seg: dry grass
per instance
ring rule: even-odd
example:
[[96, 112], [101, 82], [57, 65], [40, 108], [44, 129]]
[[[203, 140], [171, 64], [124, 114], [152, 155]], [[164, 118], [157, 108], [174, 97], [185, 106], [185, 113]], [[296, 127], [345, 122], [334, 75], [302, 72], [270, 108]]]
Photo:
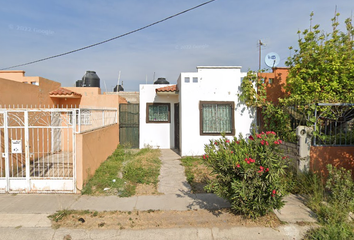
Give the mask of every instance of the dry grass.
[[187, 179], [188, 182], [191, 186], [193, 194], [194, 193], [206, 193], [204, 189], [204, 188], [210, 180], [214, 179], [215, 175], [212, 174], [212, 170], [205, 165], [200, 157], [185, 157], [181, 159], [182, 164], [185, 168], [185, 172]]
[[138, 151], [130, 151], [125, 149], [120, 145], [115, 152], [104, 162], [101, 165], [96, 171], [94, 175], [89, 180], [82, 192], [83, 194], [94, 195], [118, 195], [122, 197], [128, 197], [136, 194], [143, 195], [157, 194], [157, 186], [161, 163], [159, 158], [160, 154], [160, 151], [156, 149], [142, 149]]
[[224, 209], [211, 211], [207, 210], [171, 211], [156, 211], [152, 210], [144, 211], [122, 212], [118, 211], [114, 212], [99, 212], [77, 211], [71, 211], [63, 217], [57, 222], [53, 222], [53, 227], [57, 228], [61, 227], [70, 228], [78, 228], [93, 229], [97, 228], [104, 229], [143, 229], [166, 228], [177, 228], [196, 227], [211, 228], [215, 227], [222, 228], [230, 228], [235, 226], [258, 227], [256, 226], [267, 227], [272, 227], [274, 228], [282, 224], [273, 213], [255, 220], [247, 218], [243, 216], [233, 214], [229, 209]]

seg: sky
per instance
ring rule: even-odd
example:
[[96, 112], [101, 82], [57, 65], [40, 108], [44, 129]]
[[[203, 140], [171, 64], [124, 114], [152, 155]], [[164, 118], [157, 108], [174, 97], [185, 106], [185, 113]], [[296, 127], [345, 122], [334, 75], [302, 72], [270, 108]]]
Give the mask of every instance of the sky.
[[[120, 71], [120, 83], [123, 83], [125, 91], [139, 91], [139, 84], [151, 83], [159, 77], [164, 77], [172, 84], [176, 83], [181, 72], [197, 72], [196, 66], [242, 66], [242, 71], [258, 70], [259, 60], [259, 39], [263, 42], [261, 53], [262, 68], [266, 68], [264, 58], [267, 53], [276, 52], [280, 57], [279, 67], [285, 67], [285, 62], [292, 52], [288, 49], [292, 45], [296, 50], [298, 38], [297, 31], [310, 28], [310, 13], [314, 11], [313, 24], [320, 24], [320, 29], [331, 32], [331, 21], [336, 9], [341, 14], [339, 18], [340, 26], [344, 28], [344, 20], [354, 14], [354, 0], [270, 0], [266, 1], [256, 0], [216, 0], [201, 7], [146, 29], [98, 46], [64, 56], [8, 70], [24, 70], [27, 76], [39, 76], [59, 82], [64, 87], [75, 87], [75, 82], [83, 77], [86, 71], [95, 71], [100, 78], [102, 92], [111, 91], [117, 83]], [[2, 1], [0, 12], [0, 69], [6, 68], [63, 53], [115, 37], [145, 26], [200, 4], [208, 0], [35, 0]]]

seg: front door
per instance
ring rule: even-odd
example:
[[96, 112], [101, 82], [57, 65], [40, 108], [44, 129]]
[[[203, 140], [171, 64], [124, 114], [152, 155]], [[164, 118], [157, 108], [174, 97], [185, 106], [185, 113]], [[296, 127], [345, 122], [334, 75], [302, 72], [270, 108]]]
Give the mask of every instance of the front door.
[[175, 149], [176, 149], [180, 150], [179, 139], [179, 103], [175, 103], [174, 106], [174, 119], [175, 127], [174, 131], [175, 135]]

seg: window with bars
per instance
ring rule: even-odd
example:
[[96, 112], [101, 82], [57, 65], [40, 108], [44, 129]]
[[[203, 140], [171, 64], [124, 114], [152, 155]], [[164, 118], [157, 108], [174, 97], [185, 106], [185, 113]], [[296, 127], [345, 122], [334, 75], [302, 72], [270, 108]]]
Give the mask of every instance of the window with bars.
[[149, 123], [170, 123], [170, 104], [168, 103], [147, 103], [146, 112], [146, 122]]
[[224, 132], [226, 135], [235, 135], [234, 122], [234, 102], [214, 102], [200, 101], [200, 135], [219, 135]]

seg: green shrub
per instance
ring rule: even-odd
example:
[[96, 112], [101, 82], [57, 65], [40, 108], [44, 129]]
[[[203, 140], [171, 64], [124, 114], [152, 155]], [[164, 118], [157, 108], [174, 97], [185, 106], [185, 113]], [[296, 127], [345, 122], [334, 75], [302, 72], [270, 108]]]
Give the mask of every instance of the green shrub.
[[326, 225], [316, 229], [309, 231], [305, 237], [305, 239], [312, 240], [339, 240], [350, 239], [354, 239], [353, 227], [351, 224], [347, 223], [339, 222], [340, 223], [328, 224]]
[[327, 167], [329, 174], [326, 184], [326, 188], [329, 192], [328, 202], [333, 205], [338, 205], [345, 209], [349, 212], [353, 208], [354, 190], [354, 183], [351, 176], [351, 171], [343, 168], [336, 168], [329, 164]]
[[310, 199], [311, 207], [317, 214], [319, 221], [323, 227], [310, 231], [307, 235], [305, 239], [350, 239], [354, 239], [353, 224], [348, 220], [349, 212], [353, 210], [354, 188], [354, 183], [351, 177], [351, 171], [341, 168], [337, 168], [330, 165], [326, 165], [329, 173], [325, 186], [326, 194], [323, 195], [321, 201]]
[[203, 158], [207, 165], [211, 167], [216, 175], [216, 179], [211, 182], [206, 188], [207, 191], [211, 191], [224, 198], [230, 201], [232, 209], [239, 213], [245, 214], [251, 217], [255, 217], [262, 216], [270, 212], [274, 209], [279, 209], [285, 204], [282, 200], [284, 195], [283, 186], [281, 179], [282, 175], [285, 173], [284, 169], [286, 168], [285, 159], [282, 155], [278, 147], [283, 142], [279, 140], [274, 132], [260, 133], [262, 134], [255, 134], [246, 141], [241, 135], [238, 139], [236, 137], [231, 141], [224, 136], [218, 140], [211, 140], [209, 144], [205, 146], [205, 154]]

